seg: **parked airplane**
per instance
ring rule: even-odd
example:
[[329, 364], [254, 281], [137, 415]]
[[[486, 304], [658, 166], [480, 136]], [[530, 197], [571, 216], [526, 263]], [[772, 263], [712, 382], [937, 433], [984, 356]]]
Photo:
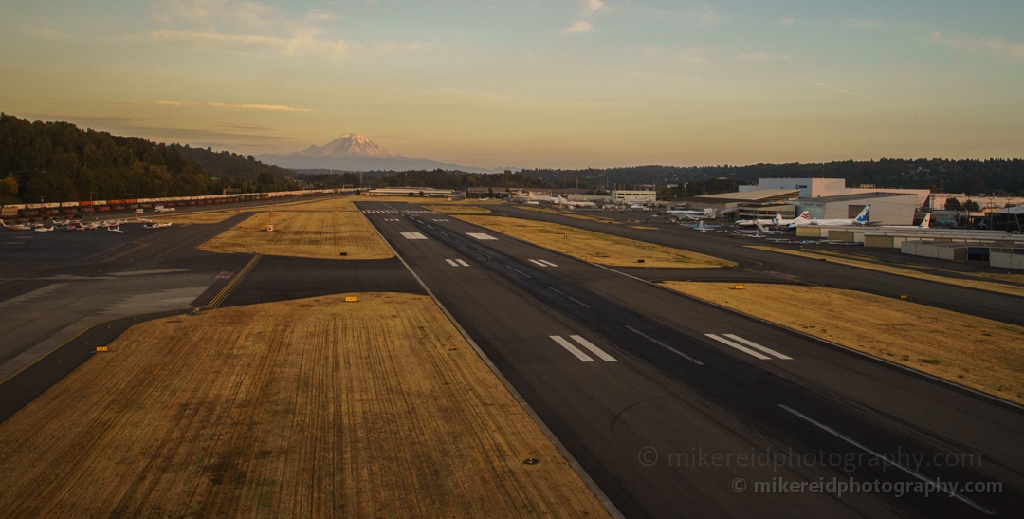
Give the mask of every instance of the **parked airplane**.
[[926, 213], [920, 225], [901, 226], [887, 225], [880, 226], [880, 228], [885, 229], [905, 229], [909, 230], [918, 229], [926, 229], [930, 228], [930, 223], [931, 213]]
[[28, 231], [32, 229], [28, 225], [20, 224], [16, 224], [8, 226], [1, 218], [0, 220], [0, 227], [2, 227], [12, 231]]
[[[705, 232], [712, 231], [721, 227], [721, 224], [715, 224], [711, 225], [707, 224], [705, 220], [701, 219], [696, 225], [692, 226], [693, 229], [701, 232]], [[684, 223], [680, 225], [685, 225]]]
[[124, 231], [120, 230], [119, 225], [117, 226], [111, 226], [107, 228], [107, 231], [109, 232], [124, 233], [122, 232]]
[[810, 213], [807, 211], [805, 211], [793, 219], [785, 219], [781, 217], [781, 214], [777, 214], [773, 220], [771, 224], [779, 226], [789, 226], [795, 222], [799, 220], [810, 220]]
[[775, 225], [776, 218], [764, 219], [748, 219], [738, 220], [734, 222], [734, 225], [740, 227], [751, 227], [756, 226]]
[[154, 229], [167, 228], [172, 226], [172, 222], [167, 222], [169, 223], [155, 223], [145, 224], [144, 227], [146, 229]]
[[34, 232], [39, 233], [53, 232], [54, 231], [54, 227], [52, 226], [48, 228], [44, 227], [39, 227], [34, 229]]
[[803, 226], [837, 226], [864, 225], [868, 224], [868, 215], [870, 208], [870, 203], [854, 218], [850, 219], [820, 219], [798, 220], [788, 226], [792, 228]]
[[136, 215], [136, 220], [142, 223], [146, 224], [150, 224], [154, 223], [154, 220], [145, 218], [140, 218]]
[[154, 207], [154, 213], [160, 213], [175, 212], [175, 208], [171, 207], [172, 208], [166, 208], [163, 206], [158, 206]]

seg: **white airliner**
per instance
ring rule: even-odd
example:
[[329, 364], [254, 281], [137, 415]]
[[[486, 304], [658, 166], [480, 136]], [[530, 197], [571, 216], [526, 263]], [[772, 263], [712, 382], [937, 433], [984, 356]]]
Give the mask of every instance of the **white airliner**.
[[868, 215], [870, 208], [870, 203], [854, 218], [850, 219], [816, 219], [802, 220], [798, 219], [789, 225], [790, 228], [805, 226], [839, 226], [864, 225], [868, 225]]
[[915, 225], [905, 226], [885, 225], [879, 227], [885, 229], [904, 229], [908, 230], [921, 229], [930, 229], [930, 223], [931, 213], [926, 213], [920, 225], [914, 226]]
[[28, 231], [32, 229], [27, 225], [22, 224], [6, 225], [2, 219], [0, 219], [0, 227], [2, 227], [12, 231]]
[[799, 220], [810, 220], [810, 213], [807, 211], [805, 211], [793, 219], [786, 219], [782, 218], [778, 213], [771, 223], [772, 225], [783, 226], [790, 226], [795, 222]]

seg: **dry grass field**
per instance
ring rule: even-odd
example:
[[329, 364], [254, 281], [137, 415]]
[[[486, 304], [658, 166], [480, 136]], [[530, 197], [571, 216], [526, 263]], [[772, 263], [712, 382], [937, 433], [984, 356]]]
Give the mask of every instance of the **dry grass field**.
[[[669, 288], [890, 361], [1005, 399], [1024, 404], [1024, 327], [1010, 325], [946, 310], [850, 290], [827, 288], [745, 284], [742, 290], [733, 289], [734, 284], [708, 283], [663, 282]], [[764, 301], [779, 301], [774, 306]]]
[[[258, 212], [234, 227], [216, 236], [198, 248], [218, 252], [257, 252], [263, 254], [328, 259], [384, 259], [393, 257], [393, 251], [364, 216], [357, 210], [350, 197], [345, 199], [332, 199], [275, 206], [272, 218], [269, 212]], [[274, 225], [274, 232], [265, 231], [268, 224]], [[346, 256], [340, 256], [339, 252], [346, 252]]]
[[491, 211], [483, 207], [459, 205], [423, 205], [422, 207], [438, 213], [451, 214], [490, 214]]
[[353, 201], [360, 202], [389, 202], [394, 203], [401, 202], [419, 205], [430, 204], [457, 205], [481, 205], [502, 204], [506, 203], [504, 199], [489, 198], [486, 200], [482, 200], [472, 197], [463, 199], [451, 200], [447, 200], [441, 197], [391, 196], [367, 195], [359, 195], [350, 197]]
[[546, 208], [542, 208], [533, 206], [518, 205], [514, 205], [515, 208], [528, 211], [550, 214], [555, 214], [580, 219], [593, 221], [612, 224], [619, 224], [624, 223], [606, 217], [595, 214], [583, 213], [578, 213], [573, 210], [565, 210], [565, 211]]
[[[241, 209], [236, 210], [224, 210], [202, 211], [183, 213], [169, 213], [142, 215], [141, 218], [151, 219], [159, 223], [165, 223], [172, 222], [176, 225], [203, 224], [209, 224], [218, 223], [241, 212], [248, 212], [251, 210]], [[131, 218], [130, 223], [136, 222], [135, 218]]]
[[[343, 303], [343, 295], [261, 305], [219, 309], [191, 317], [181, 316], [139, 324], [0, 426], [0, 506], [5, 517], [414, 517], [608, 517], [607, 513], [536, 425], [428, 297], [393, 293], [364, 293], [357, 303]], [[522, 465], [525, 458], [539, 458], [538, 465]]]
[[[665, 247], [606, 234], [550, 223], [509, 217], [461, 215], [457, 217], [473, 224], [520, 239], [529, 243], [590, 262], [608, 266], [626, 266], [656, 268], [717, 268], [737, 265], [732, 262], [693, 252]], [[643, 259], [644, 263], [638, 263], [638, 259]]]
[[955, 278], [923, 272], [915, 269], [902, 268], [875, 262], [871, 262], [823, 252], [813, 252], [801, 250], [787, 250], [764, 246], [748, 246], [748, 248], [771, 251], [816, 259], [823, 259], [842, 265], [900, 275], [912, 278], [969, 288], [973, 288], [1024, 297], [1024, 287], [1017, 287], [978, 280]]

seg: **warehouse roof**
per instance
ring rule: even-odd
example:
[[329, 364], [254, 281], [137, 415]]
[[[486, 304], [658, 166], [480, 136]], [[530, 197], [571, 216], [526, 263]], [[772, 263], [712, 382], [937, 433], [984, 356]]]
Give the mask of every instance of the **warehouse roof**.
[[757, 201], [775, 198], [794, 198], [799, 194], [799, 190], [777, 189], [766, 189], [753, 191], [729, 193], [712, 195], [699, 195], [693, 198], [702, 199], [728, 200], [735, 201]]
[[860, 200], [870, 198], [878, 198], [902, 196], [917, 196], [916, 194], [910, 193], [897, 193], [875, 192], [868, 193], [824, 196], [810, 198], [803, 198], [798, 201], [828, 202], [839, 202], [855, 200]]

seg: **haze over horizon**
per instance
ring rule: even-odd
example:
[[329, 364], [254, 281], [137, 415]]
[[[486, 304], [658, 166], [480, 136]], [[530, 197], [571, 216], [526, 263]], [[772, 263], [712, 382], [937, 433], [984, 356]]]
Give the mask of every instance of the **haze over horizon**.
[[842, 2], [793, 0], [766, 5], [750, 0], [693, 2], [572, 0], [560, 2], [408, 2], [383, 0], [276, 2], [221, 0], [157, 0], [134, 3], [103, 1], [71, 4], [46, 0], [29, 3], [6, 2], [0, 25], [0, 110], [17, 117], [71, 122], [111, 133], [251, 154], [286, 154], [325, 144], [348, 132], [364, 135], [392, 153], [490, 169], [504, 166], [570, 168], [663, 164], [676, 166], [931, 157], [956, 158], [1020, 157], [1024, 122], [1024, 9], [1008, 0], [973, 3], [912, 1], [848, 5]]

